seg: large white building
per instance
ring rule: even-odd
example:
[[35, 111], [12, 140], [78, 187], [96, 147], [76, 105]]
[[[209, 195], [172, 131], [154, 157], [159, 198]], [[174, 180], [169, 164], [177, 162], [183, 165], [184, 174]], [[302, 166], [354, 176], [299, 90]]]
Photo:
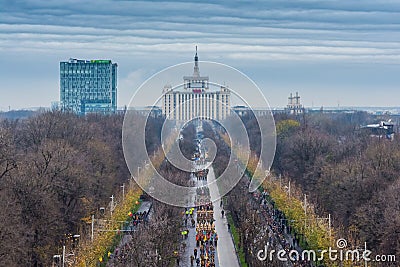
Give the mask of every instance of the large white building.
[[183, 90], [179, 91], [178, 88], [173, 88], [170, 86], [165, 86], [163, 90], [162, 107], [162, 112], [165, 117], [170, 120], [183, 121], [188, 121], [195, 118], [219, 120], [225, 119], [230, 113], [230, 92], [228, 88], [224, 86], [220, 86], [219, 90], [214, 91], [210, 91], [209, 77], [200, 75], [199, 65], [196, 46], [196, 53], [194, 59], [194, 71], [192, 76], [184, 76]]

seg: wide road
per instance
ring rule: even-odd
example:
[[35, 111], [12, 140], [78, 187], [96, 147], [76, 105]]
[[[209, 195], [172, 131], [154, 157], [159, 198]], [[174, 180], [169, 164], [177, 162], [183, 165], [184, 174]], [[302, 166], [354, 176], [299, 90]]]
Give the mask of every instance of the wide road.
[[[220, 200], [213, 202], [214, 209], [215, 227], [219, 238], [217, 251], [219, 263], [219, 267], [240, 267], [238, 260], [233, 241], [230, 232], [228, 231], [226, 215], [222, 219], [221, 213]], [[214, 171], [211, 165], [209, 168], [208, 181], [210, 191], [211, 199], [216, 199], [219, 195], [219, 190], [217, 185]]]
[[[196, 233], [195, 228], [189, 227], [188, 226], [189, 232], [188, 237], [186, 240], [181, 241], [186, 244], [186, 249], [182, 256], [181, 261], [179, 267], [190, 267], [190, 256], [193, 255], [194, 248], [197, 248], [198, 251], [200, 247], [196, 247], [196, 240], [195, 242]], [[190, 181], [197, 187], [202, 187], [207, 186], [207, 181], [203, 180], [197, 180], [197, 178], [193, 175], [191, 175]], [[195, 206], [195, 194], [188, 196], [188, 206]], [[215, 257], [215, 267], [220, 267], [218, 252]], [[197, 226], [197, 211], [195, 210], [193, 214]], [[194, 166], [193, 170], [194, 172], [196, 168]], [[219, 246], [218, 245], [217, 248], [217, 252], [219, 248]], [[196, 263], [193, 265], [196, 266]]]

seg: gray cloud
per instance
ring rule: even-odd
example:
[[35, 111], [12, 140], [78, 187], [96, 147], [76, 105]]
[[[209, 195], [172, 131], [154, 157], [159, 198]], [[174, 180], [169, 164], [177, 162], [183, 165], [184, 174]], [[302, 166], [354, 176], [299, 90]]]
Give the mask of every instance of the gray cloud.
[[[23, 1], [15, 0], [0, 0], [0, 53], [5, 56], [2, 63], [11, 62], [16, 54], [27, 56], [33, 61], [23, 63], [33, 66], [37, 58], [55, 61], [45, 63], [48, 68], [52, 65], [57, 66], [57, 61], [73, 57], [100, 57], [111, 58], [122, 62], [120, 69], [121, 87], [128, 87], [129, 79], [140, 79], [133, 74], [136, 67], [145, 73], [150, 69], [192, 59], [193, 46], [197, 43], [207, 60], [226, 61], [239, 67], [261, 68], [253, 72], [263, 78], [261, 69], [275, 65], [281, 61], [291, 63], [288, 68], [298, 69], [298, 62], [314, 64], [309, 71], [317, 69], [320, 64], [355, 64], [374, 65], [379, 63], [381, 68], [387, 65], [398, 65], [400, 55], [400, 2], [391, 0], [379, 1], [335, 1], [274, 0], [270, 1], [202, 1], [186, 2], [146, 1], [68, 0], [60, 1], [38, 0]], [[398, 81], [385, 76], [389, 82], [388, 87], [392, 88]], [[50, 79], [57, 81], [57, 76]], [[276, 83], [277, 87], [284, 85]]]
[[[281, 40], [274, 45], [303, 46], [308, 42], [312, 47], [305, 49], [297, 48], [304, 53], [319, 53], [313, 47], [318, 46], [340, 47], [338, 41], [347, 42], [342, 49], [330, 49], [333, 57], [337, 51], [342, 51], [351, 47], [361, 48], [360, 44], [369, 42], [368, 49], [375, 45], [377, 50], [370, 50], [372, 56], [376, 57], [375, 51], [382, 55], [385, 47], [393, 49], [393, 44], [400, 40], [400, 4], [393, 1], [378, 4], [372, 1], [364, 1], [361, 6], [358, 1], [331, 1], [323, 3], [319, 1], [269, 1], [256, 3], [228, 1], [216, 1], [187, 3], [179, 2], [104, 1], [96, 2], [86, 0], [82, 1], [36, 1], [7, 1], [0, 14], [0, 30], [2, 42], [0, 48], [9, 49], [53, 49], [66, 47], [80, 49], [84, 49], [94, 44], [100, 50], [109, 49], [110, 43], [115, 45], [115, 49], [122, 52], [129, 52], [130, 48], [141, 49], [142, 45], [170, 44], [170, 50], [175, 43], [213, 43], [217, 45], [229, 43], [237, 51], [239, 45], [249, 46], [250, 42], [257, 46], [271, 46], [271, 40]], [[244, 47], [238, 50], [250, 50]], [[233, 51], [225, 50], [228, 54]], [[392, 52], [386, 51], [389, 56]]]

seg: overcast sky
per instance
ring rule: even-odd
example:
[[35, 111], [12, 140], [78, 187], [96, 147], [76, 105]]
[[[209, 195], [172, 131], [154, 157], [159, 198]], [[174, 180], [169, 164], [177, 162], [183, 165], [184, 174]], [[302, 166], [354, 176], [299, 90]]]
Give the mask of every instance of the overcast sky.
[[[0, 110], [16, 109], [27, 107], [50, 106], [50, 102], [59, 100], [59, 62], [70, 58], [95, 59], [110, 59], [118, 63], [118, 107], [128, 104], [130, 98], [141, 83], [158, 71], [175, 64], [193, 60], [195, 45], [199, 47], [200, 60], [221, 62], [236, 68], [249, 76], [263, 91], [272, 106], [285, 106], [290, 92], [299, 92], [305, 106], [400, 106], [400, 1], [359, 0], [301, 1], [223, 1], [165, 2], [161, 1], [143, 2], [136, 1], [70, 0], [57, 1], [43, 0], [22, 1], [14, 0], [0, 0]], [[212, 79], [212, 73], [201, 73], [208, 76]], [[161, 93], [162, 88], [153, 88]]]

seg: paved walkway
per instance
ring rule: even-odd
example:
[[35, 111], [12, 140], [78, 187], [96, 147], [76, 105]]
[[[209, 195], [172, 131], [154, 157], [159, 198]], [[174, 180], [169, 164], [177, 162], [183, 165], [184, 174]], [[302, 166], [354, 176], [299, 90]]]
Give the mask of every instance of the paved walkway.
[[[223, 218], [221, 218], [221, 213], [220, 200], [213, 203], [214, 209], [215, 227], [219, 237], [218, 242], [217, 255], [218, 253], [219, 265], [221, 267], [240, 267], [237, 256], [231, 235], [228, 230], [226, 216]], [[216, 182], [214, 183], [212, 183], [215, 179], [215, 174], [211, 165], [209, 168], [208, 183], [211, 183], [209, 186], [211, 196], [211, 200], [217, 198], [219, 194], [219, 190]]]

